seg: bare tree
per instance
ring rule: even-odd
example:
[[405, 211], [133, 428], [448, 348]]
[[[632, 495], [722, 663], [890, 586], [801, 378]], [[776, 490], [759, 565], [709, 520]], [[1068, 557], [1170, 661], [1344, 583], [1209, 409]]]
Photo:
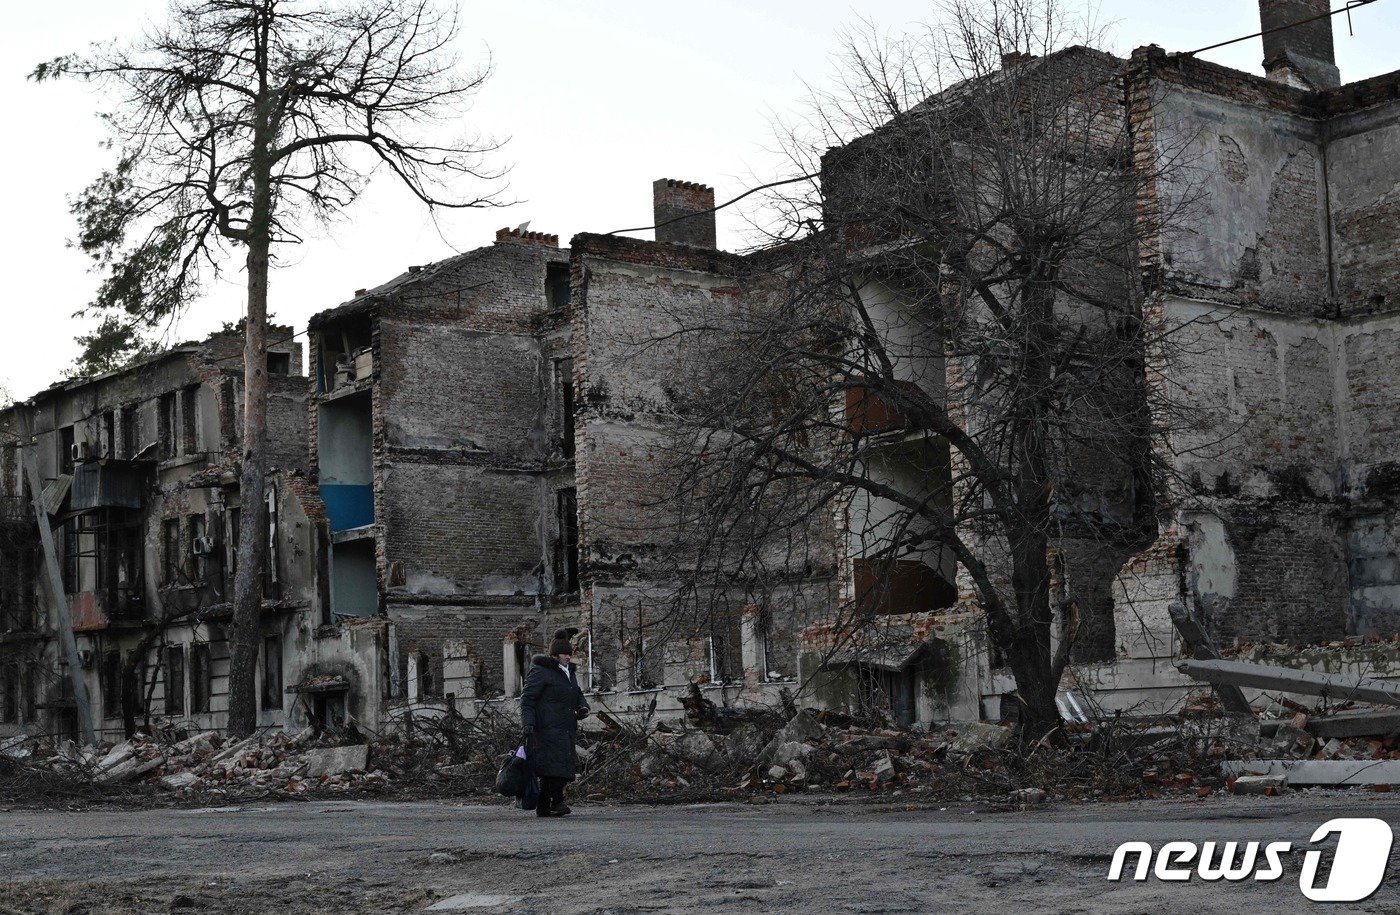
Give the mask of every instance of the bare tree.
[[[1057, 565], [1074, 542], [1126, 555], [1152, 539], [1157, 483], [1153, 445], [1171, 415], [1145, 382], [1146, 359], [1162, 357], [1166, 343], [1143, 317], [1136, 224], [1139, 191], [1177, 165], [1168, 156], [1135, 162], [1125, 102], [1125, 62], [1079, 43], [1085, 33], [1050, 0], [950, 2], [941, 21], [908, 40], [888, 40], [872, 32], [847, 39], [840, 90], [816, 97], [810, 117], [783, 136], [796, 167], [813, 180], [776, 191], [765, 223], [769, 252], [755, 258], [748, 307], [683, 329], [703, 340], [692, 397], [680, 407], [678, 506], [687, 542], [689, 598], [750, 593], [830, 576], [826, 604], [838, 610], [825, 624], [848, 640], [881, 614], [969, 602], [984, 610], [996, 655], [1013, 671], [1026, 734], [1035, 739], [1057, 728], [1056, 688], [1075, 651], [1102, 657], [1113, 650], [1112, 620], [1084, 619], [1072, 596], [1057, 591]], [[814, 547], [824, 536], [838, 540], [833, 550]]]
[[174, 0], [167, 23], [132, 41], [41, 64], [30, 75], [36, 81], [68, 76], [95, 81], [117, 98], [105, 117], [117, 163], [85, 189], [71, 206], [79, 224], [77, 243], [107, 275], [92, 307], [147, 323], [170, 319], [192, 303], [203, 279], [237, 249], [243, 250], [247, 281], [241, 498], [248, 521], [241, 525], [232, 630], [229, 729], [238, 736], [250, 733], [256, 723], [254, 677], [267, 531], [263, 516], [267, 387], [267, 300], [270, 268], [276, 248], [300, 241], [307, 223], [326, 223], [357, 197], [376, 168], [387, 170], [428, 207], [475, 207], [493, 204], [492, 194], [463, 196], [446, 182], [500, 177], [482, 164], [493, 143], [472, 138], [434, 139], [433, 124], [453, 120], [487, 77], [486, 69], [462, 72], [450, 48], [457, 32], [456, 18], [427, 0]]

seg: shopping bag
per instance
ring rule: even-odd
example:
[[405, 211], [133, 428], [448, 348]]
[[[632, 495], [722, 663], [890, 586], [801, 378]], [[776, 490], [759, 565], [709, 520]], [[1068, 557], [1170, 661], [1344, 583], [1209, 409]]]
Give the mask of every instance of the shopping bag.
[[530, 770], [522, 748], [510, 755], [499, 769], [495, 785], [495, 789], [498, 794], [508, 797], [520, 797], [525, 791], [533, 774]]

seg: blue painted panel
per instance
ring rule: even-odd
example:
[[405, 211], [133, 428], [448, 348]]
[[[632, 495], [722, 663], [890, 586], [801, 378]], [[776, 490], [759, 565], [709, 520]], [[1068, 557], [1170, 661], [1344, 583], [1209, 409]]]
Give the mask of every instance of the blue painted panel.
[[373, 491], [371, 485], [322, 484], [319, 488], [321, 497], [326, 507], [331, 529], [334, 532], [361, 527], [374, 523]]

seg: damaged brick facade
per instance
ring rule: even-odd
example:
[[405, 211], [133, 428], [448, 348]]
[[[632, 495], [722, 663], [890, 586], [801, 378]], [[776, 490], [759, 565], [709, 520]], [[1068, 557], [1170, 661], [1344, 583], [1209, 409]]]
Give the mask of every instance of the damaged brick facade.
[[[281, 639], [284, 702], [266, 711], [265, 724], [348, 717], [377, 729], [414, 708], [474, 711], [517, 694], [526, 665], [558, 626], [577, 625], [576, 652], [592, 689], [612, 691], [611, 708], [676, 710], [677, 689], [700, 683], [726, 701], [776, 701], [777, 689], [807, 683], [838, 640], [832, 609], [866, 587], [849, 504], [812, 529], [794, 575], [762, 596], [720, 594], [723, 612], [677, 619], [668, 454], [678, 395], [707, 355], [673, 332], [685, 324], [756, 302], [782, 272], [772, 257], [716, 251], [712, 188], [664, 178], [653, 185], [656, 241], [583, 233], [564, 247], [548, 233], [501, 229], [492, 245], [407, 272], [311, 319], [307, 376], [274, 377], [269, 439], [275, 451], [282, 601], [265, 632]], [[1080, 48], [1067, 52], [1113, 70], [1139, 168], [1175, 154], [1190, 162], [1137, 200], [1140, 277], [1112, 277], [1101, 291], [1137, 301], [1144, 318], [1181, 341], [1170, 361], [1144, 353], [1146, 381], [1205, 419], [1152, 444], [1177, 478], [1156, 511], [1155, 536], [1109, 538], [1070, 528], [1052, 544], [1053, 600], [1083, 615], [1073, 680], [1107, 708], [1160, 710], [1178, 701], [1190, 684], [1171, 667], [1180, 647], [1167, 610], [1178, 602], [1196, 609], [1216, 640], [1305, 644], [1400, 630], [1400, 459], [1393, 445], [1400, 412], [1400, 172], [1400, 73], [1342, 86], [1330, 77], [1330, 34], [1317, 29], [1266, 45], [1268, 79], [1147, 47], [1124, 61]], [[236, 495], [237, 347], [216, 339], [108, 378], [58, 385], [32, 401], [44, 481], [62, 476], [58, 442], [102, 442], [108, 414], [121, 441], [123, 409], [134, 405], [138, 441], [159, 483], [140, 517], [147, 606], [157, 604], [165, 535], [185, 544], [197, 516], [225, 542]], [[920, 556], [861, 672], [811, 678], [817, 702], [854, 709], [878, 694], [901, 721], [995, 716], [1014, 685], [990, 647], [972, 590], [946, 556]], [[0, 527], [1, 713], [63, 715], [53, 628], [31, 599], [34, 555], [28, 541], [14, 447], [5, 448]], [[175, 641], [186, 647], [187, 717], [216, 726], [227, 668], [213, 572], [186, 597], [204, 608]], [[1087, 453], [1060, 496], [1119, 528], [1135, 523], [1145, 489], [1124, 455]], [[83, 640], [97, 656], [130, 650], [144, 623], [118, 624], [81, 600]], [[953, 359], [913, 370], [908, 383], [956, 391], [970, 367]], [[887, 407], [854, 399], [844, 415], [864, 435], [891, 421]], [[196, 644], [209, 644], [210, 695], [195, 696], [191, 672]], [[1319, 6], [1311, 0], [1264, 0], [1264, 18]], [[187, 396], [201, 446], [183, 451]], [[908, 612], [905, 591], [937, 591], [921, 612]], [[878, 308], [904, 308], [895, 291], [870, 289]], [[1163, 227], [1161, 215], [1189, 202], [1186, 224]], [[88, 675], [96, 705], [104, 701], [100, 661]], [[937, 441], [938, 460], [952, 478], [959, 460]], [[27, 670], [41, 670], [48, 686], [26, 686]], [[964, 420], [977, 406], [950, 404]]]

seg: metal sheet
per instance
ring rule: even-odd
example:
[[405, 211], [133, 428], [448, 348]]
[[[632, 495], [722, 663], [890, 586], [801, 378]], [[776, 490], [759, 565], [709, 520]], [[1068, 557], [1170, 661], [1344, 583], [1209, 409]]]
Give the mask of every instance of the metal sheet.
[[122, 461], [101, 461], [84, 463], [77, 466], [74, 473], [70, 506], [75, 510], [111, 507], [133, 508], [138, 509], [142, 507], [141, 475], [134, 464]]

